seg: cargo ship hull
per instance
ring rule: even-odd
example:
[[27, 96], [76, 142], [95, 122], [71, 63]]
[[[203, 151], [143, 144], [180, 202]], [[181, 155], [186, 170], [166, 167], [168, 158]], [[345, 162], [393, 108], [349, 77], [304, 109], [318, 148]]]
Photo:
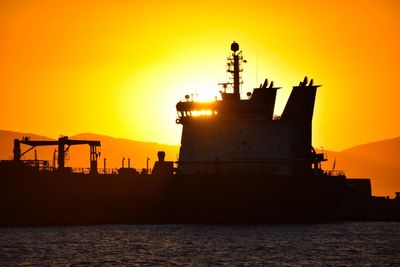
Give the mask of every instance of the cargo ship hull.
[[238, 176], [214, 176], [206, 175], [188, 176], [182, 175], [160, 176], [145, 175], [141, 176], [68, 174], [48, 173], [29, 175], [25, 174], [7, 176], [0, 179], [0, 225], [5, 226], [69, 225], [82, 224], [102, 224], [183, 223], [251, 223], [312, 222], [329, 220], [344, 198], [345, 177], [286, 176], [274, 177], [236, 175]]

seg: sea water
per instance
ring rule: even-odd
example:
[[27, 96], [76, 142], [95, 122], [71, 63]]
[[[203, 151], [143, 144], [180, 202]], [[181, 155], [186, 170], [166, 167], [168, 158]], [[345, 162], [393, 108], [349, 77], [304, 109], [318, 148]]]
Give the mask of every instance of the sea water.
[[109, 225], [87, 226], [51, 227], [0, 228], [0, 266], [103, 266], [146, 265], [151, 266], [164, 265], [187, 265], [202, 266], [206, 265], [251, 266], [339, 266], [347, 265], [368, 266], [400, 266], [400, 222], [344, 222], [340, 223], [316, 224], [252, 225]]

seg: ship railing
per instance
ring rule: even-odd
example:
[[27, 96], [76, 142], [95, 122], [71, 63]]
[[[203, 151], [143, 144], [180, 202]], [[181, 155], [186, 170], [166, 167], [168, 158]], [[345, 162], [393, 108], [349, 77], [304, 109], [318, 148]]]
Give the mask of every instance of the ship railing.
[[[105, 168], [107, 169], [102, 168], [98, 168], [97, 171], [97, 173], [101, 174], [116, 175], [120, 173], [121, 168]], [[65, 167], [68, 168], [70, 172], [74, 173], [83, 174], [90, 174], [90, 168], [78, 167], [71, 168], [69, 167]], [[123, 168], [125, 169], [129, 169], [136, 170], [139, 174], [143, 172], [144, 168], [137, 168], [131, 167], [129, 168]], [[54, 168], [50, 168], [46, 170], [54, 170]], [[149, 169], [149, 173], [151, 173], [151, 169]]]
[[114, 175], [118, 174], [118, 168], [99, 168], [98, 171], [100, 174], [116, 174]]
[[345, 176], [345, 171], [343, 170], [327, 170], [329, 171], [324, 171], [325, 174], [329, 176]]
[[150, 168], [147, 170], [146, 168], [132, 167], [128, 167], [130, 168], [124, 167], [126, 168], [105, 168], [107, 169], [102, 168], [98, 168], [98, 173], [101, 174], [116, 175], [121, 173], [121, 169], [123, 173], [127, 169], [129, 173], [131, 169], [131, 173], [132, 173], [136, 172], [137, 174], [144, 175], [151, 174], [152, 170], [152, 168]]
[[47, 172], [55, 170], [53, 169], [55, 168], [49, 165], [50, 162], [47, 160], [22, 160], [21, 163], [34, 169], [41, 172]]
[[89, 174], [90, 172], [90, 168], [81, 168], [77, 167], [79, 168], [73, 168], [70, 170], [74, 173], [76, 173]]
[[[105, 168], [107, 169], [102, 168], [98, 168], [97, 171], [97, 173], [102, 174], [115, 174], [115, 175], [119, 173], [120, 169], [121, 168]], [[70, 172], [76, 173], [89, 174], [90, 172], [90, 168], [75, 167], [70, 169], [72, 171]], [[139, 169], [135, 168], [132, 167], [128, 169], [132, 169], [137, 170]], [[129, 168], [125, 168], [123, 169], [127, 169]]]
[[[102, 168], [98, 168], [97, 171], [97, 173], [101, 174], [116, 175], [119, 173], [120, 169], [121, 168], [105, 168], [107, 169]], [[90, 168], [80, 167], [72, 167], [74, 168], [66, 167], [68, 168], [70, 172], [74, 173], [85, 174], [90, 174]], [[140, 169], [132, 167], [128, 168], [123, 168], [126, 169], [131, 169], [140, 171], [141, 169]]]

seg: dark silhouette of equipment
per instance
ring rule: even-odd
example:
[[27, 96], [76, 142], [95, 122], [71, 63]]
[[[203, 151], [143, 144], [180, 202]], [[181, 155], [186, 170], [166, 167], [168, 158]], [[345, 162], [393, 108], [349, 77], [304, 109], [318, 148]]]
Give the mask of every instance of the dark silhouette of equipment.
[[158, 162], [157, 160], [154, 165], [152, 174], [155, 175], [173, 175], [174, 171], [174, 163], [171, 161], [165, 161], [165, 152], [163, 151], [159, 151], [157, 154], [158, 158]]
[[[243, 82], [241, 76], [242, 68], [242, 64], [248, 62], [243, 59], [242, 51], [239, 51], [239, 44], [234, 41], [231, 45], [232, 56], [228, 57], [227, 68], [227, 72], [232, 75], [229, 82], [225, 83], [218, 83], [223, 86], [222, 94], [221, 95], [223, 99], [228, 100], [240, 100], [240, 87]], [[228, 85], [233, 87], [233, 94], [226, 92]]]
[[[98, 152], [98, 149], [101, 145], [100, 141], [86, 140], [74, 140], [70, 139], [66, 136], [62, 136], [57, 140], [31, 140], [27, 137], [25, 137], [21, 140], [17, 139], [14, 139], [14, 147], [13, 151], [14, 155], [14, 161], [19, 162], [22, 156], [34, 148], [38, 146], [45, 146], [58, 145], [58, 156], [57, 160], [58, 166], [57, 171], [65, 171], [65, 155], [69, 149], [71, 145], [77, 145], [86, 144], [90, 146], [90, 173], [97, 173], [97, 160], [100, 155], [100, 152]], [[24, 144], [32, 147], [21, 153], [21, 148], [20, 144]]]

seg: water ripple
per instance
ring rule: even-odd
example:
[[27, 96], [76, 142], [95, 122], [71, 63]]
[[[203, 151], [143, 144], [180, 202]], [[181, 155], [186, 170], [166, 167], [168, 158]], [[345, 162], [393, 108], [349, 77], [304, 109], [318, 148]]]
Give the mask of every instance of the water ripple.
[[0, 266], [121, 266], [198, 265], [237, 266], [352, 266], [356, 265], [367, 266], [400, 266], [400, 223], [358, 222], [300, 225], [119, 225], [21, 228], [0, 228]]

